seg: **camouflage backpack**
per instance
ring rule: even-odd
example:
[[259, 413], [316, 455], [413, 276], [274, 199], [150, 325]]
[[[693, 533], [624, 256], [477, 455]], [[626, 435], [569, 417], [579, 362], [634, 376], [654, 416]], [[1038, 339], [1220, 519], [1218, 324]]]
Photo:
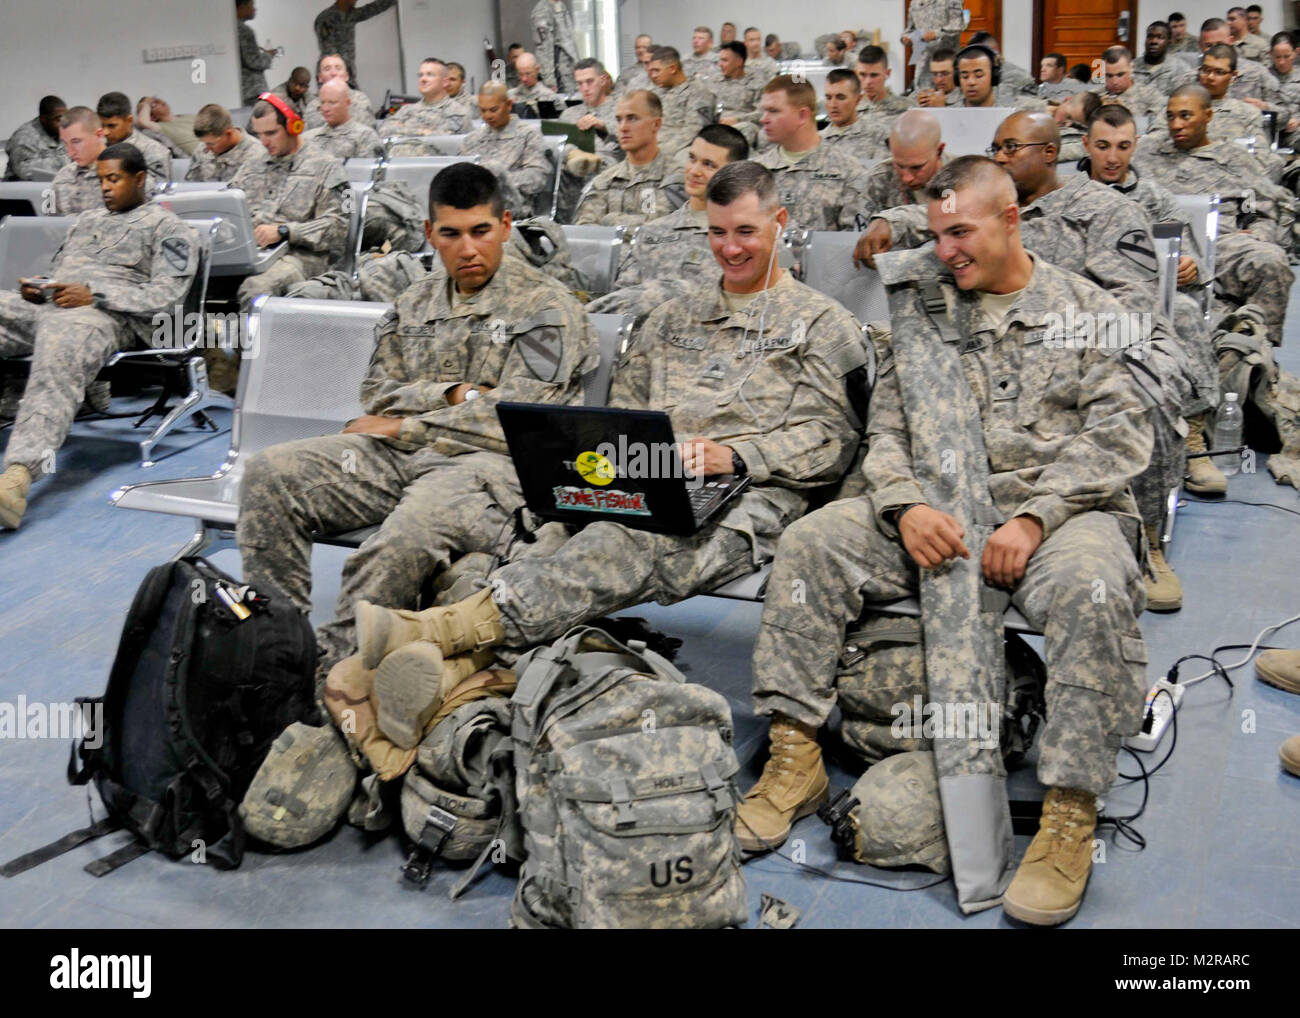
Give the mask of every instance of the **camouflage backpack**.
[[732, 825], [738, 796], [733, 780], [740, 766], [732, 747], [731, 711], [721, 694], [687, 681], [677, 669], [638, 640], [623, 645], [599, 629], [580, 626], [550, 646], [532, 650], [518, 661], [512, 727], [518, 813], [526, 856], [511, 911], [513, 925], [526, 928], [716, 928], [744, 923], [747, 912], [746, 891]]
[[583, 283], [572, 263], [568, 244], [561, 226], [545, 216], [515, 221], [509, 237], [509, 251], [554, 278], [571, 291], [583, 290]]
[[373, 185], [367, 200], [362, 242], [362, 251], [382, 248], [387, 241], [388, 250], [412, 252], [420, 252], [426, 241], [423, 224], [427, 216], [425, 207], [404, 181], [383, 181]]
[[394, 304], [398, 296], [413, 283], [429, 274], [417, 256], [404, 251], [394, 251], [384, 254], [375, 253], [364, 255], [358, 263], [358, 278], [359, 300]]

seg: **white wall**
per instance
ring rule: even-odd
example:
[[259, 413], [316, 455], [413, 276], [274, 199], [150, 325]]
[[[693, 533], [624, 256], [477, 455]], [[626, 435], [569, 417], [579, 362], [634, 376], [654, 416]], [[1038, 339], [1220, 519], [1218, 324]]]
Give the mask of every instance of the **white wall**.
[[[34, 117], [40, 96], [50, 93], [58, 94], [70, 105], [93, 105], [107, 91], [122, 91], [134, 99], [148, 93], [164, 95], [177, 112], [193, 111], [207, 102], [238, 105], [238, 82], [234, 4], [225, 0], [160, 3], [155, 0], [115, 0], [90, 4], [75, 0], [4, 0], [0, 45], [0, 66], [3, 70], [5, 87], [0, 94], [0, 136], [8, 136], [19, 124]], [[144, 64], [142, 51], [147, 48], [211, 44], [222, 44], [226, 53], [205, 58], [205, 82], [193, 82], [191, 60]]]
[[[483, 43], [484, 37], [496, 43], [493, 4], [485, 0], [400, 0], [401, 20], [406, 59], [408, 93], [414, 93], [420, 58], [428, 56], [457, 61], [466, 67], [468, 88], [471, 82], [480, 86], [489, 76], [489, 68]], [[504, 41], [498, 53], [504, 58]]]

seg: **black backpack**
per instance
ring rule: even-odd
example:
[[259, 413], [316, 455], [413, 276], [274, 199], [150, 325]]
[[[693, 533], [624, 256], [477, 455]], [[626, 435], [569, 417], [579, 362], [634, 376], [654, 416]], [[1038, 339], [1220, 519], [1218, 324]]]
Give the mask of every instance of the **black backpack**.
[[141, 583], [127, 616], [105, 694], [78, 700], [84, 715], [102, 711], [102, 724], [74, 746], [67, 775], [71, 784], [95, 783], [109, 817], [6, 865], [0, 872], [9, 877], [114, 829], [127, 828], [137, 840], [84, 868], [99, 877], [154, 848], [176, 860], [190, 855], [224, 870], [237, 867], [242, 860], [246, 835], [236, 808], [273, 742], [291, 723], [314, 718], [315, 642], [308, 620], [278, 588], [245, 588], [200, 558], [186, 558], [153, 568]]

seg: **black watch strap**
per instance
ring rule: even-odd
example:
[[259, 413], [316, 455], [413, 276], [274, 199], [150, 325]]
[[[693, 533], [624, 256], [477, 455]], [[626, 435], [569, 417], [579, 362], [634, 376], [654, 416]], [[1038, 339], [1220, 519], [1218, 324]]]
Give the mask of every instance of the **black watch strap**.
[[747, 474], [748, 470], [747, 466], [738, 452], [732, 449], [732, 474], [739, 476], [743, 476]]

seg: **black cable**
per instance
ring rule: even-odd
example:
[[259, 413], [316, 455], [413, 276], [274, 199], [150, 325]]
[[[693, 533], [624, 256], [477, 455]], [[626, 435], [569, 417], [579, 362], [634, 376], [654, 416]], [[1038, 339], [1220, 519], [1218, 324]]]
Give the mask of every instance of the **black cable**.
[[1292, 509], [1272, 502], [1254, 502], [1235, 499], [1205, 499], [1184, 493], [1181, 497], [1188, 501], [1204, 504], [1224, 504], [1228, 503], [1271, 508], [1296, 515], [1300, 515], [1300, 510]]

